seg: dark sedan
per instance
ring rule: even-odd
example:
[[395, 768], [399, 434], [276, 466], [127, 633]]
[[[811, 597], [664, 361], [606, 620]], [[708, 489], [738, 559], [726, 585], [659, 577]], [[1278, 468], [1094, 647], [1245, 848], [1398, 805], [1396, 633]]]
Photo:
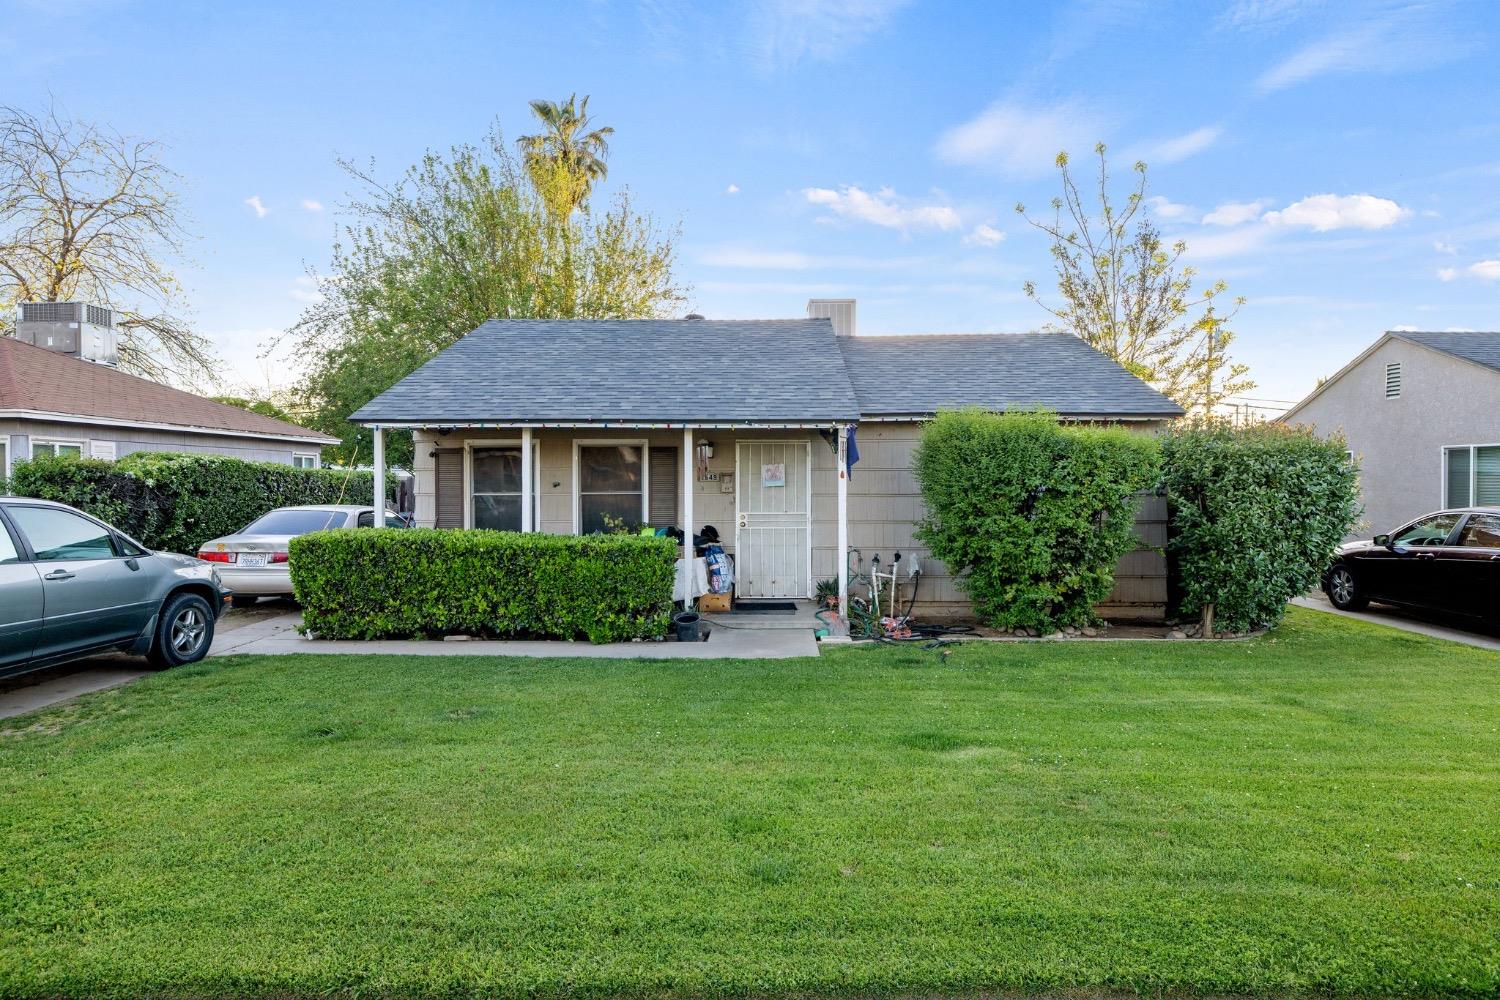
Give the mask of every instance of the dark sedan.
[[1323, 588], [1335, 608], [1358, 611], [1372, 600], [1500, 621], [1500, 507], [1451, 509], [1427, 515], [1389, 534], [1376, 535], [1372, 541], [1344, 544], [1324, 577]]

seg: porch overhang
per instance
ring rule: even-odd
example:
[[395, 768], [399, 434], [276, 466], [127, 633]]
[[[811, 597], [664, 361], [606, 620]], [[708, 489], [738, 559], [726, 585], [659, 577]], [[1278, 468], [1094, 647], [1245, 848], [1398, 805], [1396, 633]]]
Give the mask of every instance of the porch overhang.
[[739, 421], [705, 420], [673, 421], [604, 421], [590, 420], [568, 421], [485, 420], [465, 421], [439, 420], [362, 420], [354, 422], [359, 426], [389, 430], [423, 430], [441, 432], [456, 430], [485, 429], [538, 430], [551, 429], [622, 430], [680, 430], [684, 429], [721, 430], [830, 430], [840, 425], [859, 422], [861, 417], [834, 417], [817, 421]]

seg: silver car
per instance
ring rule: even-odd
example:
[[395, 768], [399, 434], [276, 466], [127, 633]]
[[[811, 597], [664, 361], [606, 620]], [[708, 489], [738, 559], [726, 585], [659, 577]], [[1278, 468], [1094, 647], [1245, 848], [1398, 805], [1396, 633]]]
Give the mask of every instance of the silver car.
[[202, 660], [212, 644], [215, 625], [229, 597], [213, 567], [188, 556], [151, 551], [109, 525], [65, 505], [36, 499], [0, 497], [0, 677], [19, 674], [106, 651], [120, 650], [147, 655], [155, 665], [166, 667]]
[[[289, 597], [293, 595], [289, 563], [289, 544], [292, 537], [316, 531], [351, 527], [374, 527], [374, 507], [359, 505], [308, 505], [277, 508], [260, 517], [238, 533], [214, 539], [199, 546], [198, 559], [215, 564], [223, 583], [233, 591], [235, 607], [252, 604], [260, 597]], [[407, 527], [407, 522], [394, 512], [386, 510], [387, 527]]]

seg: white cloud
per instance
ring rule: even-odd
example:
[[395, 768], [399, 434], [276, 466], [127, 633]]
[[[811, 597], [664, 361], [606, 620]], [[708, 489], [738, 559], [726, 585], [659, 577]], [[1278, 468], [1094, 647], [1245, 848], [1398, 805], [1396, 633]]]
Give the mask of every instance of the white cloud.
[[725, 188], [725, 194], [730, 195], [734, 195], [740, 193], [741, 190], [737, 184], [731, 183]]
[[1390, 332], [1418, 332], [1421, 328], [1411, 325], [1398, 325], [1390, 328]]
[[1183, 218], [1192, 212], [1192, 208], [1187, 205], [1173, 202], [1162, 196], [1154, 196], [1146, 199], [1145, 203], [1149, 211], [1161, 219], [1172, 220]]
[[1104, 123], [1099, 115], [1073, 102], [1066, 102], [1050, 107], [1028, 107], [1012, 101], [997, 101], [968, 122], [947, 129], [936, 142], [935, 153], [944, 162], [990, 168], [1007, 175], [1022, 177], [1042, 175], [1052, 170], [1058, 151], [1067, 150], [1078, 153], [1091, 149], [1104, 133]]
[[967, 245], [989, 247], [995, 246], [1002, 242], [1006, 236], [1004, 232], [987, 224], [978, 224], [963, 239], [963, 243]]
[[1261, 250], [1270, 240], [1273, 233], [1270, 227], [1257, 225], [1234, 228], [1219, 232], [1201, 232], [1183, 237], [1187, 245], [1187, 256], [1194, 260], [1214, 260], [1239, 256]]
[[1490, 281], [1500, 280], [1500, 259], [1492, 259], [1478, 262], [1467, 267], [1468, 273], [1483, 280]]
[[1221, 204], [1202, 218], [1201, 222], [1206, 225], [1229, 226], [1236, 226], [1257, 220], [1269, 203], [1263, 200], [1239, 203], [1229, 202]]
[[828, 60], [836, 58], [884, 29], [892, 18], [913, 0], [758, 0], [750, 8], [748, 37], [753, 45], [756, 60], [765, 71], [789, 67], [805, 60]]
[[893, 189], [885, 186], [872, 194], [857, 186], [847, 185], [836, 191], [825, 188], [806, 188], [802, 193], [809, 203], [827, 208], [838, 216], [898, 230], [904, 233], [914, 230], [937, 230], [948, 231], [959, 228], [962, 223], [960, 216], [951, 206], [939, 204], [912, 205], [897, 196]]
[[321, 301], [323, 297], [317, 281], [311, 277], [304, 275], [295, 279], [294, 284], [288, 294], [293, 300], [306, 304], [313, 304]]
[[324, 211], [324, 205], [320, 202], [314, 199], [303, 199], [301, 202], [301, 207], [308, 212], [316, 213], [320, 213]]
[[1391, 200], [1366, 194], [1346, 195], [1321, 194], [1308, 197], [1293, 203], [1282, 210], [1265, 213], [1263, 220], [1274, 225], [1304, 226], [1318, 232], [1350, 228], [1373, 230], [1386, 228], [1409, 216], [1411, 211]]
[[1475, 37], [1465, 37], [1452, 11], [1453, 3], [1439, 2], [1391, 4], [1382, 9], [1356, 13], [1346, 19], [1354, 22], [1306, 45], [1262, 74], [1255, 84], [1260, 94], [1269, 94], [1323, 75], [1368, 72], [1395, 72], [1429, 68], [1460, 58], [1475, 47]]
[[243, 203], [250, 207], [254, 212], [257, 218], [263, 218], [267, 216], [268, 210], [264, 205], [261, 199], [258, 195], [254, 195], [245, 199]]
[[1456, 268], [1448, 267], [1437, 269], [1436, 275], [1441, 282], [1451, 282], [1456, 278], [1458, 273]]
[[1316, 0], [1238, 0], [1220, 17], [1220, 23], [1225, 26], [1243, 29], [1274, 29], [1296, 20], [1310, 9], [1322, 5]]
[[1221, 126], [1206, 126], [1147, 147], [1131, 158], [1144, 160], [1149, 164], [1172, 164], [1188, 158], [1208, 148], [1224, 133]]
[[1435, 241], [1432, 248], [1437, 252], [1449, 255], [1456, 255], [1458, 251], [1457, 245], [1440, 241]]

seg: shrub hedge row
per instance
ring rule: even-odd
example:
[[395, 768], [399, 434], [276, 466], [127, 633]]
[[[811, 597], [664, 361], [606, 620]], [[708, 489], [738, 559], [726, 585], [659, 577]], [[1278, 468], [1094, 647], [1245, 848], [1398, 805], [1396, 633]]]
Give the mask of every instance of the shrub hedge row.
[[370, 502], [374, 475], [366, 472], [297, 469], [285, 464], [249, 462], [227, 456], [137, 452], [113, 462], [72, 458], [41, 458], [15, 463], [9, 485], [14, 494], [68, 503], [114, 525], [153, 549], [192, 553], [206, 540], [236, 532], [269, 510], [287, 505]]
[[596, 643], [662, 636], [669, 629], [676, 545], [668, 539], [618, 535], [570, 536], [478, 530], [345, 529], [298, 536], [291, 541], [290, 566], [295, 595], [302, 605], [305, 625], [318, 638], [349, 639], [417, 638], [461, 634], [492, 638], [585, 638]]
[[1356, 466], [1349, 459], [1342, 436], [1320, 439], [1308, 428], [1268, 424], [1235, 429], [1217, 422], [1183, 423], [1164, 434], [1164, 482], [1170, 502], [1169, 552], [1184, 614], [1200, 614], [1208, 627], [1239, 631], [1279, 624], [1289, 600], [1316, 587], [1335, 550], [1360, 517]]
[[1155, 439], [1118, 428], [1062, 425], [1055, 414], [1039, 410], [1000, 414], [974, 409], [940, 414], [927, 426], [915, 455], [914, 468], [928, 512], [915, 534], [954, 573], [984, 623], [1000, 628], [1024, 627], [1050, 632], [1066, 625], [1086, 625], [1095, 618], [1093, 607], [1110, 594], [1116, 563], [1134, 547], [1134, 514], [1139, 492], [1155, 485], [1159, 472], [1159, 449]]

